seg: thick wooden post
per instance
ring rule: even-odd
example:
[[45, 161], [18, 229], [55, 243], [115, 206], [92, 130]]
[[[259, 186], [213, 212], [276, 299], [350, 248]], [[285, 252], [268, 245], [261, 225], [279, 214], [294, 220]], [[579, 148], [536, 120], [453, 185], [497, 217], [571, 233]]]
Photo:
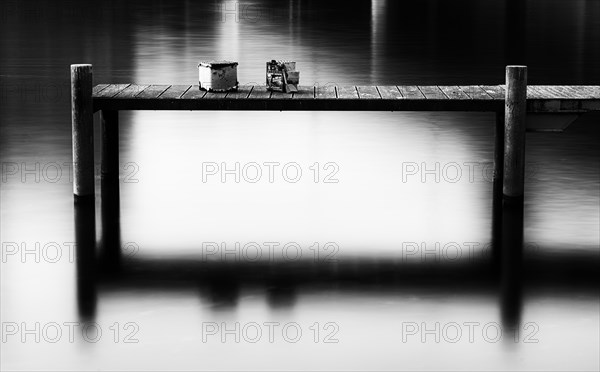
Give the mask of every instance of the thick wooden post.
[[523, 199], [524, 185], [525, 157], [526, 106], [527, 84], [527, 66], [506, 66], [506, 87], [504, 141], [504, 172], [503, 191], [504, 197], [517, 201]]
[[93, 78], [92, 65], [86, 64], [71, 65], [71, 97], [73, 164], [73, 189], [75, 200], [86, 197], [94, 199], [94, 151], [93, 128], [93, 113], [92, 90]]

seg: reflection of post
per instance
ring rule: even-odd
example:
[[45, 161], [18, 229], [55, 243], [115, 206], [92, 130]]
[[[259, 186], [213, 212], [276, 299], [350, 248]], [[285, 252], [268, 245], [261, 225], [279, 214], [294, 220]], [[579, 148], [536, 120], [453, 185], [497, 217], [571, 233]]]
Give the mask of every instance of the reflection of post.
[[370, 66], [370, 80], [375, 82], [379, 78], [378, 74], [380, 66], [379, 59], [381, 39], [381, 31], [383, 27], [382, 22], [385, 18], [385, 0], [371, 0], [371, 25], [371, 32], [370, 47], [371, 51]]
[[502, 314], [504, 322], [510, 327], [514, 327], [518, 325], [520, 317], [521, 299], [521, 274], [523, 235], [524, 172], [525, 168], [525, 140], [526, 116], [527, 66], [507, 66], [506, 71], [505, 125], [504, 138], [504, 168], [503, 187], [502, 254], [501, 262], [502, 268], [501, 274], [502, 298]]
[[79, 200], [74, 204], [76, 255], [77, 281], [77, 299], [79, 314], [82, 319], [89, 319], [95, 317], [96, 305], [96, 243], [95, 216], [95, 203], [92, 197], [85, 200]]
[[502, 242], [503, 246], [500, 259], [501, 263], [500, 277], [501, 297], [501, 317], [504, 328], [510, 333], [519, 327], [521, 317], [522, 299], [522, 278], [523, 224], [523, 209], [505, 205], [503, 213], [503, 233]]
[[102, 139], [102, 165], [101, 188], [101, 210], [102, 232], [102, 249], [103, 263], [104, 267], [110, 271], [114, 271], [118, 270], [120, 262], [121, 247], [120, 226], [119, 163], [119, 130], [118, 111], [102, 110], [101, 115]]
[[71, 105], [72, 127], [73, 175], [73, 187], [74, 195], [76, 199], [84, 197], [94, 197], [94, 168], [93, 113], [92, 88], [93, 80], [92, 69], [92, 65], [86, 64], [71, 65]]
[[101, 250], [103, 270], [105, 270], [113, 273], [119, 271], [121, 260], [121, 245], [120, 222], [120, 205], [118, 180], [103, 177], [101, 184], [102, 189], [101, 196], [101, 213], [102, 233], [101, 237], [102, 245], [102, 250]]
[[240, 292], [240, 280], [239, 268], [240, 266], [229, 263], [219, 263], [212, 265], [213, 267], [208, 266], [204, 269], [210, 270], [210, 273], [203, 282], [208, 284], [209, 288], [209, 300], [212, 304], [211, 308], [217, 311], [230, 310], [234, 309], [238, 305]]

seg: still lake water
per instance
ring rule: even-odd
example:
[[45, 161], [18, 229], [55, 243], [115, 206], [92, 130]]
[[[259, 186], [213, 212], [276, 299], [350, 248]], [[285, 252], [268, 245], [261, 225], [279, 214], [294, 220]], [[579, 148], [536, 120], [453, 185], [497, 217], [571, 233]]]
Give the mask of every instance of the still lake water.
[[[93, 275], [92, 311], [76, 293], [86, 273], [69, 249], [75, 239], [73, 198], [67, 163], [71, 161], [69, 64], [93, 63], [95, 83], [196, 84], [198, 60], [209, 59], [239, 60], [238, 77], [241, 84], [263, 83], [265, 60], [295, 59], [302, 84], [376, 85], [407, 84], [500, 84], [507, 64], [528, 64], [530, 84], [600, 84], [600, 1], [475, 1], [223, 1], [65, 2], [60, 5], [10, 0], [1, 2], [0, 114], [2, 269], [1, 276], [2, 370], [193, 370], [361, 370], [366, 369], [597, 370], [599, 366], [599, 307], [596, 267], [600, 250], [600, 167], [598, 115], [583, 116], [563, 134], [528, 134], [525, 227], [526, 278], [515, 331], [506, 330], [497, 283], [485, 274], [491, 239], [491, 173], [494, 115], [482, 113], [254, 112], [121, 112], [120, 117], [121, 190], [120, 235], [123, 256], [120, 271]], [[230, 174], [222, 184], [219, 173], [203, 178], [203, 163], [241, 167], [251, 163], [279, 162], [272, 184], [265, 173], [257, 183], [248, 182], [255, 172], [237, 182]], [[303, 171], [298, 183], [286, 180], [280, 169], [290, 163]], [[97, 232], [99, 256], [105, 248], [98, 201]], [[440, 341], [424, 330], [439, 328]], [[416, 164], [417, 174], [406, 173]], [[423, 175], [424, 167], [436, 174]]]

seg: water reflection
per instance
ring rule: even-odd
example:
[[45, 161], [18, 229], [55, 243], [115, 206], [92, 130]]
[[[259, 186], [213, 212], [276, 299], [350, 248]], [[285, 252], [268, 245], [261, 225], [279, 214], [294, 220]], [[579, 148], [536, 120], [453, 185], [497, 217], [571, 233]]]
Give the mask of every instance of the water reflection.
[[[77, 235], [78, 301], [82, 319], [94, 319], [98, 286], [106, 291], [160, 288], [168, 289], [196, 287], [201, 298], [216, 312], [234, 309], [237, 305], [243, 288], [251, 287], [265, 294], [267, 304], [274, 309], [294, 309], [298, 293], [328, 290], [337, 292], [356, 291], [376, 291], [383, 295], [400, 292], [431, 294], [444, 297], [452, 293], [467, 293], [485, 295], [496, 293], [498, 297], [502, 324], [508, 329], [518, 328], [520, 323], [524, 289], [533, 293], [551, 288], [559, 292], [577, 291], [592, 293], [596, 292], [599, 276], [595, 268], [598, 263], [596, 255], [568, 253], [553, 256], [536, 252], [523, 256], [522, 234], [511, 235], [512, 231], [504, 232], [504, 240], [509, 242], [499, 256], [500, 262], [494, 262], [494, 255], [462, 263], [441, 263], [405, 262], [386, 259], [363, 260], [347, 258], [330, 262], [317, 262], [307, 259], [289, 263], [266, 260], [249, 262], [239, 257], [228, 260], [208, 261], [199, 255], [179, 258], [167, 257], [149, 259], [130, 256], [124, 261], [121, 257], [121, 243], [114, 235], [120, 230], [118, 204], [115, 199], [102, 201], [102, 232], [100, 260], [96, 260], [96, 246], [89, 240], [93, 233], [95, 217], [91, 203], [76, 203], [75, 218]], [[510, 225], [515, 217], [510, 210], [503, 224]], [[491, 269], [500, 266], [500, 272]]]
[[76, 282], [77, 292], [77, 301], [79, 313], [82, 320], [87, 321], [93, 320], [96, 314], [97, 300], [97, 293], [96, 289], [98, 268], [96, 256], [96, 247], [95, 202], [92, 200], [84, 200], [75, 203], [74, 207], [75, 227], [75, 235], [77, 251], [76, 253], [77, 261], [77, 278]]

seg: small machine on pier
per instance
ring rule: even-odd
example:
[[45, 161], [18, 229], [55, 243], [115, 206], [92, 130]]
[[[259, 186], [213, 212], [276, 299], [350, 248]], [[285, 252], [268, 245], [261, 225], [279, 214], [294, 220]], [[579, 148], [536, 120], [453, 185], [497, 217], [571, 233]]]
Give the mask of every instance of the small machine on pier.
[[280, 91], [286, 93], [298, 92], [299, 76], [299, 71], [296, 71], [296, 62], [290, 61], [282, 61], [272, 60], [266, 63], [266, 81], [267, 89], [274, 91]]

